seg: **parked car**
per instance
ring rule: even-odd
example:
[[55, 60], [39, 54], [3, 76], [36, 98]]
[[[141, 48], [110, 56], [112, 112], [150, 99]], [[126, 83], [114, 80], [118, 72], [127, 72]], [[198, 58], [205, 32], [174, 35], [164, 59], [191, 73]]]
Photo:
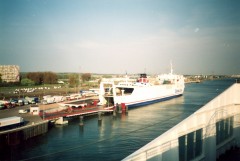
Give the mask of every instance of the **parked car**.
[[10, 108], [15, 106], [15, 104], [13, 104], [9, 101], [4, 100], [0, 100], [0, 104], [3, 104], [4, 106], [4, 108]]
[[12, 105], [17, 106], [23, 106], [24, 104], [22, 100], [20, 99], [19, 99], [13, 98], [15, 99], [11, 99], [10, 102]]
[[21, 101], [23, 105], [28, 105], [29, 104], [28, 100], [27, 100], [23, 98], [19, 99], [20, 103]]
[[25, 97], [25, 98], [28, 102], [30, 104], [34, 104], [39, 103], [39, 101], [38, 97]]
[[0, 109], [4, 109], [5, 107], [5, 105], [4, 104], [0, 102]]
[[19, 112], [19, 114], [23, 114], [28, 112], [28, 110], [22, 109], [20, 109]]

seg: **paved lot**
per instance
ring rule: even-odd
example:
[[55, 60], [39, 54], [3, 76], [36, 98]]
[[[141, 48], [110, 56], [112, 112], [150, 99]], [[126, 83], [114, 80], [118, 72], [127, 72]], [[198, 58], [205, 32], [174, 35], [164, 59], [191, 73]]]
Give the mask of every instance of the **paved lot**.
[[3, 118], [5, 118], [13, 116], [19, 116], [24, 118], [26, 125], [31, 124], [33, 123], [31, 122], [37, 123], [42, 121], [41, 117], [37, 115], [31, 115], [29, 112], [25, 114], [20, 114], [17, 112], [21, 109], [28, 109], [30, 108], [29, 104], [28, 106], [18, 106], [14, 108], [8, 109], [0, 110], [0, 119]]
[[[28, 113], [23, 114], [19, 114], [18, 111], [21, 109], [30, 109], [30, 105], [25, 105], [27, 106], [16, 106], [15, 108], [0, 110], [0, 119], [3, 118], [5, 118], [13, 116], [19, 116], [24, 118], [26, 125], [32, 124], [33, 122], [36, 123], [43, 121], [41, 117], [37, 115], [33, 115], [28, 112]], [[46, 110], [56, 108], [60, 107], [59, 106], [59, 104], [55, 103], [54, 104], [50, 104], [46, 105], [41, 104], [37, 105], [39, 106], [40, 110]], [[87, 99], [75, 100], [76, 102], [83, 101], [91, 99], [90, 98]], [[92, 97], [92, 99], [96, 99], [98, 97]]]

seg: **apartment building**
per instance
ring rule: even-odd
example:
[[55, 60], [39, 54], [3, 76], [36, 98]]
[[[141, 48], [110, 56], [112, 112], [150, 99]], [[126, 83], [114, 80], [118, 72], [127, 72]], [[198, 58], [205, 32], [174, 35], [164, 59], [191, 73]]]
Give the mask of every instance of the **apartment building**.
[[16, 65], [0, 65], [0, 73], [2, 81], [3, 82], [19, 82], [20, 80], [20, 75], [19, 70], [20, 72], [20, 67]]

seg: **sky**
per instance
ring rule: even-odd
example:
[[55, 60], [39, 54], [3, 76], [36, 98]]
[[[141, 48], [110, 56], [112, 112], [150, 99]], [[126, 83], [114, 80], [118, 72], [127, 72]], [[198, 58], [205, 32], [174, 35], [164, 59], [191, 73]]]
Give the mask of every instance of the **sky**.
[[228, 1], [230, 0], [0, 0], [0, 65], [20, 65], [20, 72], [48, 71], [57, 72], [71, 72], [88, 73], [111, 74], [140, 73], [145, 72], [151, 74], [160, 74], [170, 72], [170, 62], [172, 62], [174, 73], [181, 74], [222, 74], [227, 75], [240, 74], [240, 1], [236, 0]]

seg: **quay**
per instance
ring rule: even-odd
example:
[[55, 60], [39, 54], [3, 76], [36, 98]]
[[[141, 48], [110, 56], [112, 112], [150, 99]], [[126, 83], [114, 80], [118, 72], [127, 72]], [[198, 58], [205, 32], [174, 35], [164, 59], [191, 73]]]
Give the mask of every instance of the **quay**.
[[29, 113], [19, 114], [18, 110], [19, 111], [21, 109], [27, 109], [30, 107], [26, 106], [24, 107], [18, 107], [10, 109], [2, 110], [1, 110], [0, 114], [0, 118], [5, 118], [13, 116], [18, 116], [23, 118], [24, 120], [24, 125], [12, 129], [4, 130], [6, 131], [1, 130], [0, 133], [0, 150], [6, 146], [16, 145], [23, 141], [36, 136], [41, 135], [47, 132], [48, 132], [48, 122], [50, 122], [46, 120], [42, 120], [42, 118], [38, 115], [33, 115]]
[[[81, 100], [76, 100], [59, 104], [39, 105], [40, 111], [38, 115], [33, 115], [30, 113], [19, 113], [19, 110], [29, 110], [29, 106], [19, 107], [14, 108], [10, 109], [2, 110], [0, 114], [0, 118], [5, 118], [13, 116], [18, 116], [24, 118], [24, 125], [11, 129], [3, 131], [2, 129], [0, 132], [0, 145], [1, 143], [0, 149], [7, 145], [15, 145], [20, 143], [20, 142], [36, 136], [41, 135], [48, 132], [49, 124], [53, 122], [57, 122], [58, 120], [62, 120], [62, 123], [64, 118], [77, 117], [82, 117], [93, 115], [97, 115], [99, 116], [105, 113], [113, 113], [114, 109], [113, 107], [107, 107], [97, 106], [96, 101], [93, 105], [89, 103], [90, 99], [83, 99]], [[81, 108], [75, 108], [71, 106], [77, 106], [88, 101], [89, 105], [87, 105]], [[62, 108], [63, 105], [66, 105], [66, 107]]]

